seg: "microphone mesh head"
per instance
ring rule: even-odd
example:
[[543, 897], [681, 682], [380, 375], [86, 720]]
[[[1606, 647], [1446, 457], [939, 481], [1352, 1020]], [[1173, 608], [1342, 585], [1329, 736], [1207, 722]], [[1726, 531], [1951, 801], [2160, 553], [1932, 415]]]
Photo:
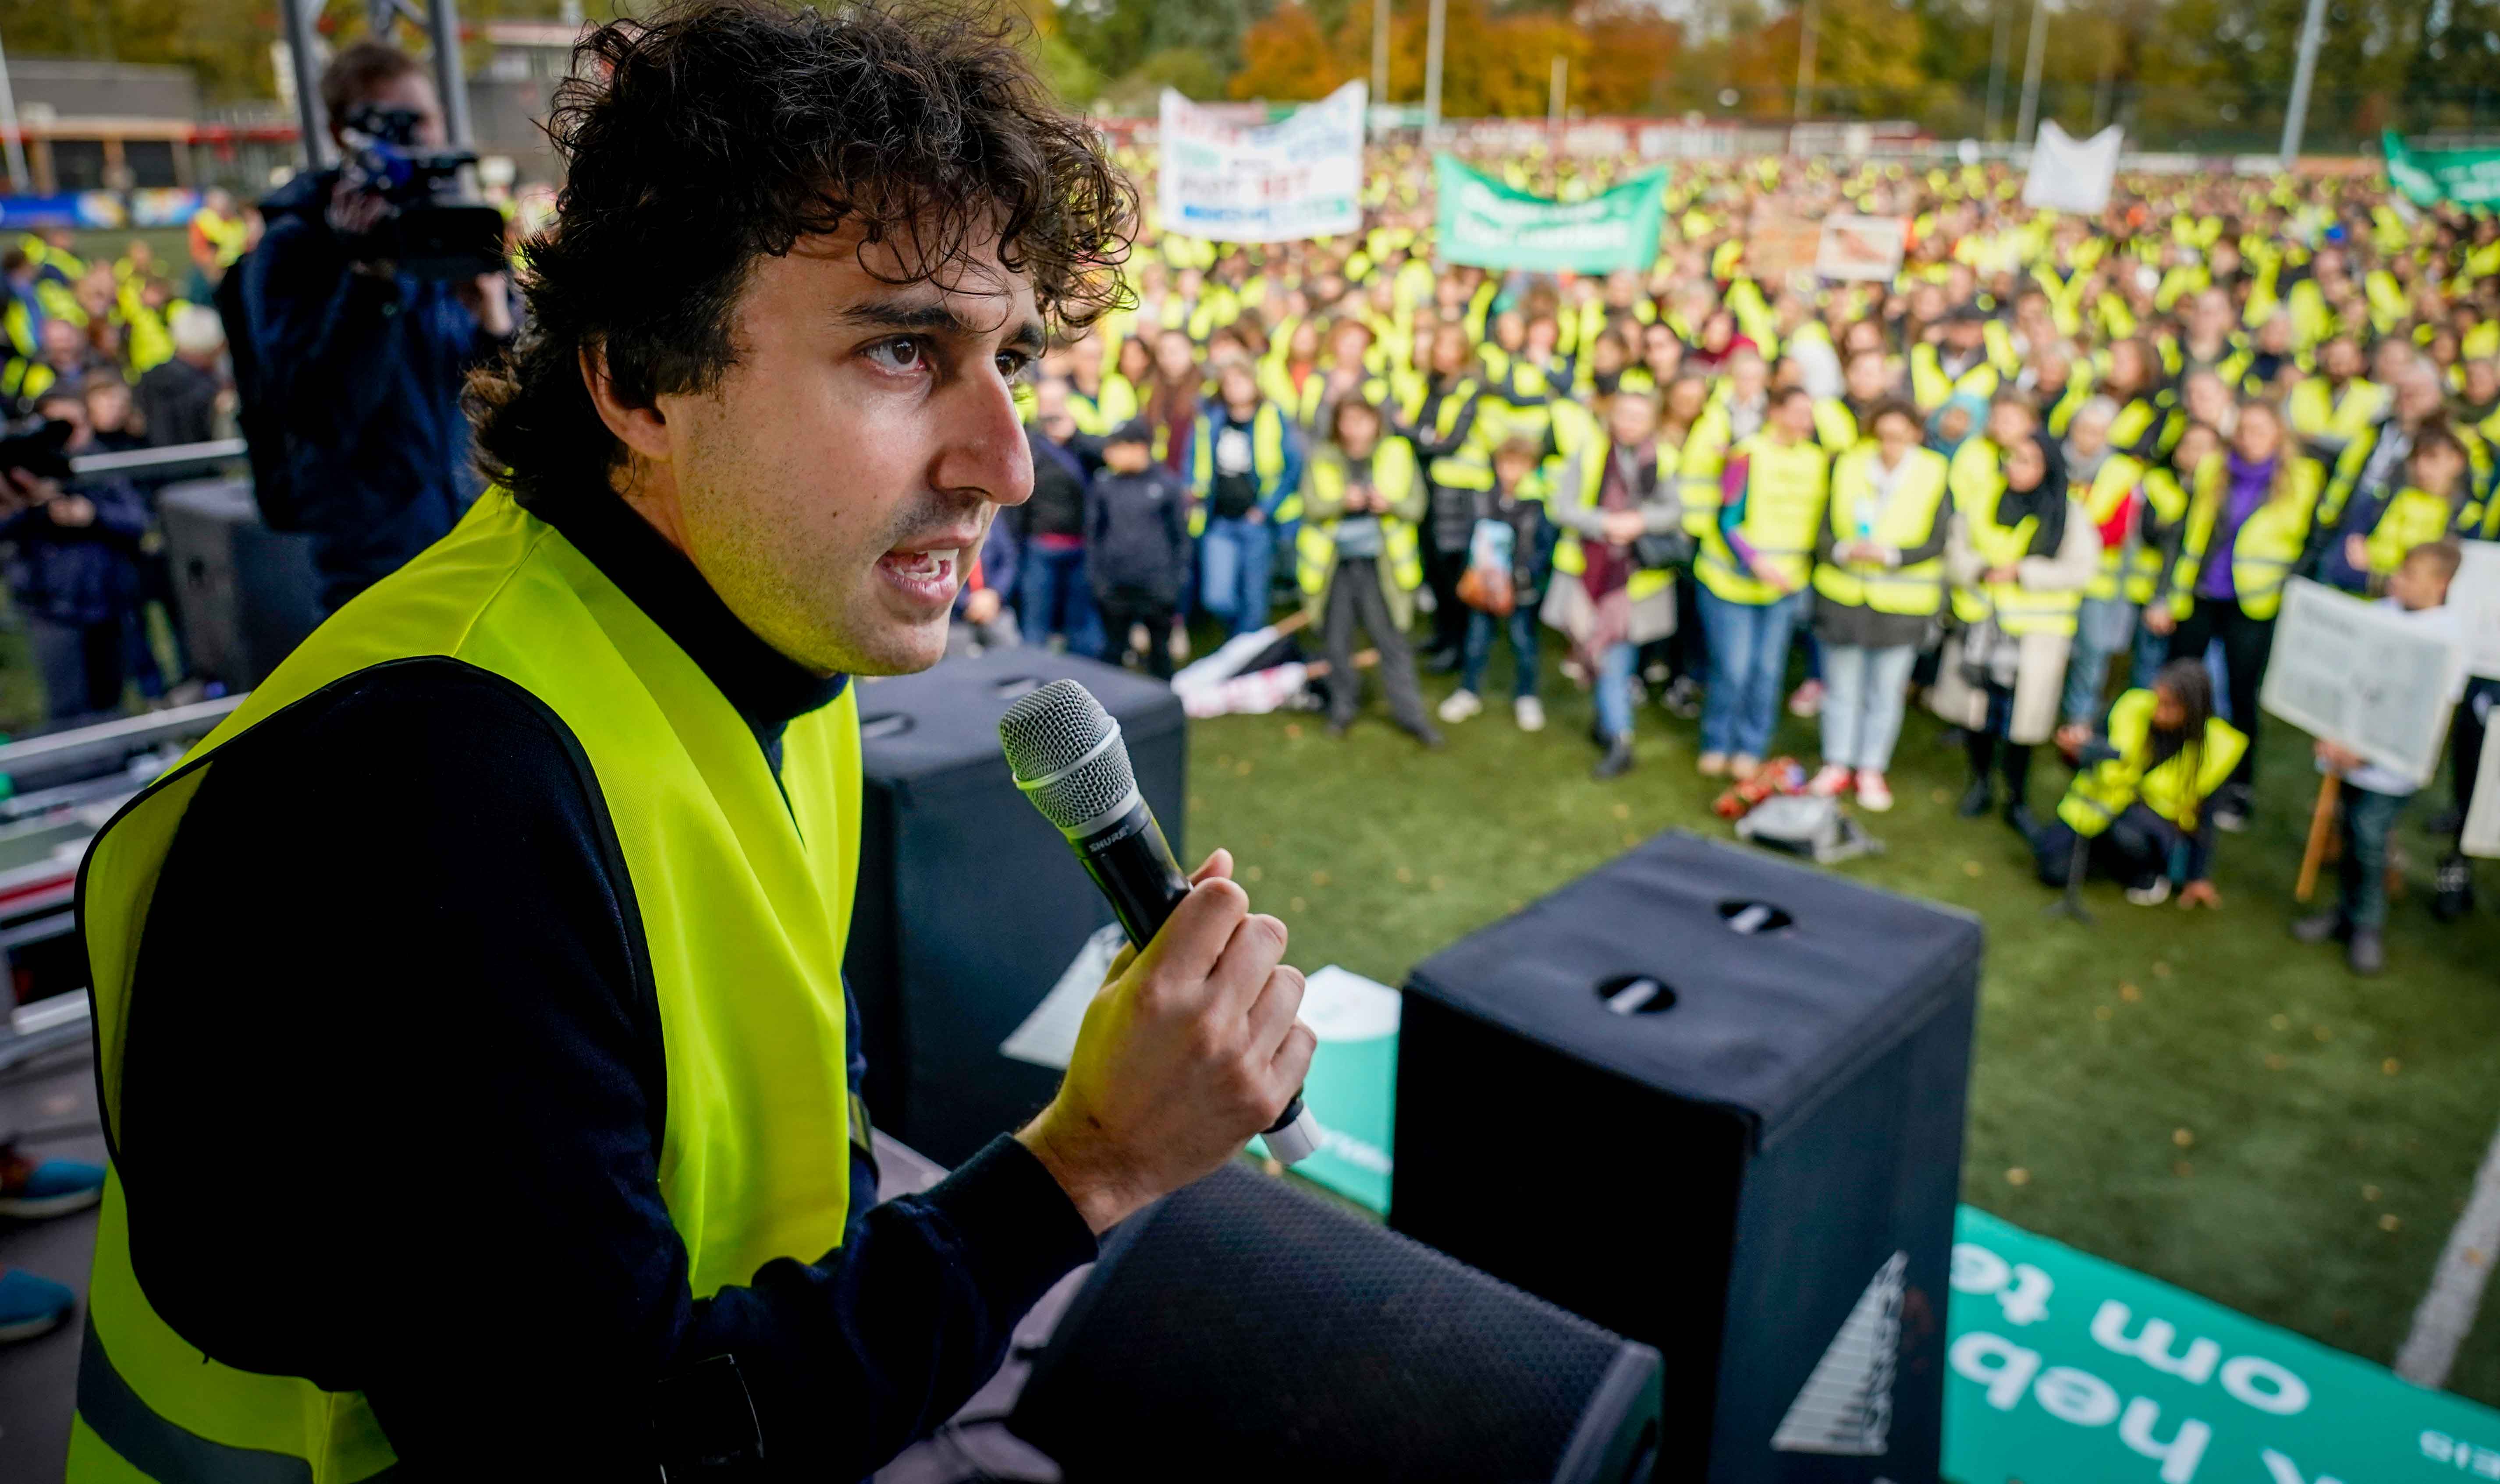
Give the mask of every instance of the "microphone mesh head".
[[[1036, 806], [1054, 826], [1068, 832], [1101, 817], [1126, 799], [1135, 788], [1132, 765], [1124, 745], [1116, 739], [1116, 726], [1099, 702], [1077, 680], [1061, 678], [1013, 702], [998, 724], [1003, 752], [1014, 775], [1021, 784], [1049, 780], [1025, 790]], [[1115, 738], [1109, 747], [1102, 747], [1105, 738]]]

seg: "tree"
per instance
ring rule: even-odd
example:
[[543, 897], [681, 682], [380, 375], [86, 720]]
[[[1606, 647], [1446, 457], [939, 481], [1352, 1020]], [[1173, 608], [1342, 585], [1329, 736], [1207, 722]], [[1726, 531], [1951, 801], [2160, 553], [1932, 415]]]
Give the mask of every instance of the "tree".
[[1296, 0], [1285, 0], [1244, 34], [1241, 45], [1243, 67], [1230, 81], [1229, 91], [1235, 99], [1308, 100], [1324, 97], [1353, 76], [1323, 31], [1316, 15]]

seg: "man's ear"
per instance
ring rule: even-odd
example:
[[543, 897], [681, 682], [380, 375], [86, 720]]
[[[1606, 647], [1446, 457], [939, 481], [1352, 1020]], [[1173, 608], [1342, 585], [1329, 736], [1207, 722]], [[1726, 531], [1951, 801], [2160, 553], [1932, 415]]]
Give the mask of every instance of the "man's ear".
[[605, 427], [636, 455], [656, 462], [667, 462], [673, 452], [665, 416], [655, 405], [632, 403], [619, 399], [609, 372], [603, 346], [585, 344], [578, 353], [580, 371], [590, 397]]

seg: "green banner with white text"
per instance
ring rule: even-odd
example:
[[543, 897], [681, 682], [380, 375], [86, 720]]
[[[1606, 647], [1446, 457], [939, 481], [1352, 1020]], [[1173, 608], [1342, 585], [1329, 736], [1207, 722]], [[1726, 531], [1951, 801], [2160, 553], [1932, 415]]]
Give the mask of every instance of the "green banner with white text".
[[2445, 202], [2471, 207], [2500, 206], [2500, 148], [2426, 150], [2410, 147], [2394, 130], [2382, 134], [2389, 183], [2415, 205], [2426, 207]]
[[1436, 252], [1443, 262], [1489, 268], [1598, 274], [1621, 269], [1646, 271], [1656, 259], [1667, 176], [1661, 168], [1580, 202], [1561, 202], [1521, 192], [1444, 154], [1434, 157], [1438, 205]]

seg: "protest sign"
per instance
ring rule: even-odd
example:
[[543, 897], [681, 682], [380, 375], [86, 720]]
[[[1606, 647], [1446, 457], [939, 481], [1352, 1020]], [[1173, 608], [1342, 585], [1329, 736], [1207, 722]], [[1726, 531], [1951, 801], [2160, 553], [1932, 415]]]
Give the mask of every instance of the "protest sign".
[[1784, 282], [1795, 275], [1815, 270], [1823, 229], [1815, 222], [1801, 217], [1759, 212], [1746, 233], [1742, 261], [1744, 272], [1766, 286]]
[[1816, 275], [1828, 279], [1890, 282], [1898, 275], [1904, 254], [1906, 235], [1904, 219], [1896, 216], [1872, 216], [1841, 213], [1824, 218], [1813, 266]]
[[2467, 206], [2500, 205], [2500, 148], [2423, 150], [2409, 147], [2394, 130], [2382, 134], [2389, 185], [2416, 205], [2426, 207], [2445, 201]]
[[2122, 131], [2116, 124], [2079, 143], [2052, 119], [2040, 123], [2023, 190], [2023, 204], [2028, 207], [2095, 214], [2108, 204], [2122, 144]]
[[2262, 709], [2317, 736], [2339, 744], [2420, 786], [2428, 784], [2444, 749], [2458, 668], [2464, 661], [2454, 646], [2392, 610], [2296, 577], [2287, 584], [2260, 697]]
[[[1295, 1166], [1296, 1173], [1376, 1211], [1387, 1210], [1392, 1171], [1392, 1129], [1398, 1038], [1402, 1001], [1398, 991], [1331, 963], [1308, 975], [1299, 1016], [1311, 1029], [1318, 1043], [1302, 1087], [1307, 1105], [1322, 1128], [1319, 1149]], [[1264, 1143], [1252, 1145], [1264, 1154]]]
[[2459, 848], [2464, 855], [2484, 858], [2500, 857], [2500, 746], [2487, 741], [2483, 749]]
[[1162, 157], [1158, 202], [1162, 227], [1173, 234], [1224, 242], [1282, 242], [1354, 233], [1362, 228], [1361, 190], [1366, 86], [1355, 81], [1273, 123], [1251, 125], [1195, 104], [1169, 88], [1162, 94], [1160, 132]]
[[1497, 269], [1602, 274], [1619, 269], [1647, 270], [1656, 259], [1667, 174], [1656, 170], [1587, 200], [1565, 204], [1515, 190], [1444, 154], [1434, 158], [1438, 201], [1437, 253], [1444, 262]]
[[2461, 543], [2461, 563], [2450, 589], [2448, 603], [2456, 613], [2468, 674], [2500, 679], [2500, 542], [2467, 541]]

